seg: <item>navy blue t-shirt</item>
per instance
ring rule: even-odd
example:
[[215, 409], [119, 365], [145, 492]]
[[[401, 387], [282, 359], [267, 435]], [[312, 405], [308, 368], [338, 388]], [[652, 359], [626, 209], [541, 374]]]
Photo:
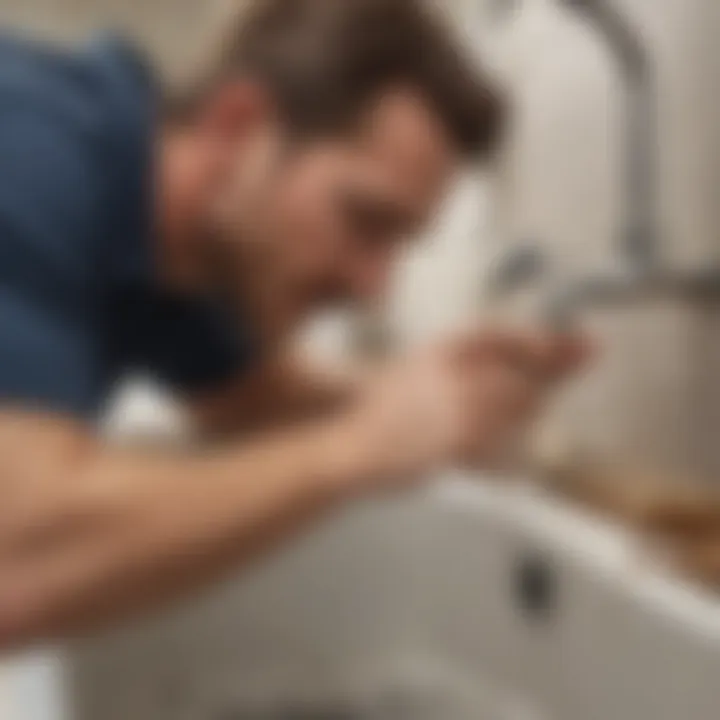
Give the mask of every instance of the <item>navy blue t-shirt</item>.
[[150, 74], [133, 50], [117, 39], [106, 37], [74, 55], [7, 37], [0, 37], [0, 404], [45, 409], [87, 418], [96, 417], [117, 381], [130, 372], [148, 373], [175, 389], [192, 393], [213, 387], [240, 370], [251, 360], [248, 346], [233, 318], [206, 300], [169, 294], [156, 283], [153, 260], [152, 207], [155, 88]]

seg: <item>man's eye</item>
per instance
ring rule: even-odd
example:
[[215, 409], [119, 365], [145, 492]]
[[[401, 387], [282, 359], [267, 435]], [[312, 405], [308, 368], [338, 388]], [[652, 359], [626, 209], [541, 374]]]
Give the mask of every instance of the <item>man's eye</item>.
[[384, 236], [398, 231], [399, 225], [397, 216], [386, 208], [365, 203], [351, 201], [346, 203], [345, 213], [354, 232], [362, 235], [375, 236]]

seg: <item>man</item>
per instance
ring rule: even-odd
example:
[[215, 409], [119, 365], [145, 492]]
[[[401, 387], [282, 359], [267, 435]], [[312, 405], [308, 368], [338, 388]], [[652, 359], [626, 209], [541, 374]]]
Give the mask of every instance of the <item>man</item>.
[[[167, 601], [242, 565], [338, 503], [413, 482], [435, 468], [465, 460], [490, 462], [522, 429], [550, 385], [576, 366], [582, 353], [578, 342], [498, 334], [468, 336], [353, 381], [324, 383], [292, 362], [285, 351], [293, 330], [315, 310], [330, 303], [378, 301], [405, 239], [427, 223], [460, 165], [487, 157], [498, 135], [499, 111], [491, 89], [443, 26], [418, 0], [259, 0], [240, 16], [210, 68], [180, 95], [160, 99], [148, 72], [131, 48], [107, 39], [74, 56], [5, 38], [0, 43], [0, 648], [81, 633]], [[92, 427], [116, 381], [132, 371], [150, 372], [186, 400], [202, 426], [223, 444], [193, 454], [147, 453], [104, 446]], [[244, 430], [244, 442], [230, 440]]]

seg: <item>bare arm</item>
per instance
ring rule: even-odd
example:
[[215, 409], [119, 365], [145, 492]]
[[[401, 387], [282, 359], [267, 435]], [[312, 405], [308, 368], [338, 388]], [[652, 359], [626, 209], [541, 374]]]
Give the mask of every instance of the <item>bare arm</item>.
[[351, 438], [342, 424], [321, 425], [203, 456], [141, 455], [103, 447], [70, 421], [7, 413], [0, 417], [0, 648], [84, 632], [184, 593], [251, 559], [345, 497], [358, 469]]
[[391, 366], [372, 381], [353, 408], [333, 422], [326, 421], [202, 454], [143, 454], [104, 447], [80, 426], [61, 418], [0, 411], [0, 648], [81, 633], [186, 593], [232, 568], [238, 568], [346, 498], [407, 482], [418, 483], [427, 472], [467, 456], [487, 461], [510, 440], [534, 410], [549, 385], [577, 364], [577, 350], [562, 344], [490, 337], [479, 344], [474, 338]]

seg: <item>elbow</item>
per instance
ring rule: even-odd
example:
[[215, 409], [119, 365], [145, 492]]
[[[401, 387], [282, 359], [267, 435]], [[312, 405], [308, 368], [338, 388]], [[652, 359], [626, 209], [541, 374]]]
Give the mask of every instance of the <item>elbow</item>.
[[11, 652], [24, 650], [33, 644], [49, 639], [46, 635], [46, 631], [49, 626], [49, 609], [38, 594], [27, 590], [17, 577], [12, 577], [13, 573], [5, 573], [0, 570], [0, 657], [4, 654]]
[[49, 579], [42, 567], [45, 563], [37, 561], [43, 559], [43, 555], [39, 553], [35, 525], [22, 523], [0, 536], [0, 604], [0, 657], [6, 653], [25, 649], [32, 644], [49, 639], [47, 632], [54, 610], [50, 595]]

